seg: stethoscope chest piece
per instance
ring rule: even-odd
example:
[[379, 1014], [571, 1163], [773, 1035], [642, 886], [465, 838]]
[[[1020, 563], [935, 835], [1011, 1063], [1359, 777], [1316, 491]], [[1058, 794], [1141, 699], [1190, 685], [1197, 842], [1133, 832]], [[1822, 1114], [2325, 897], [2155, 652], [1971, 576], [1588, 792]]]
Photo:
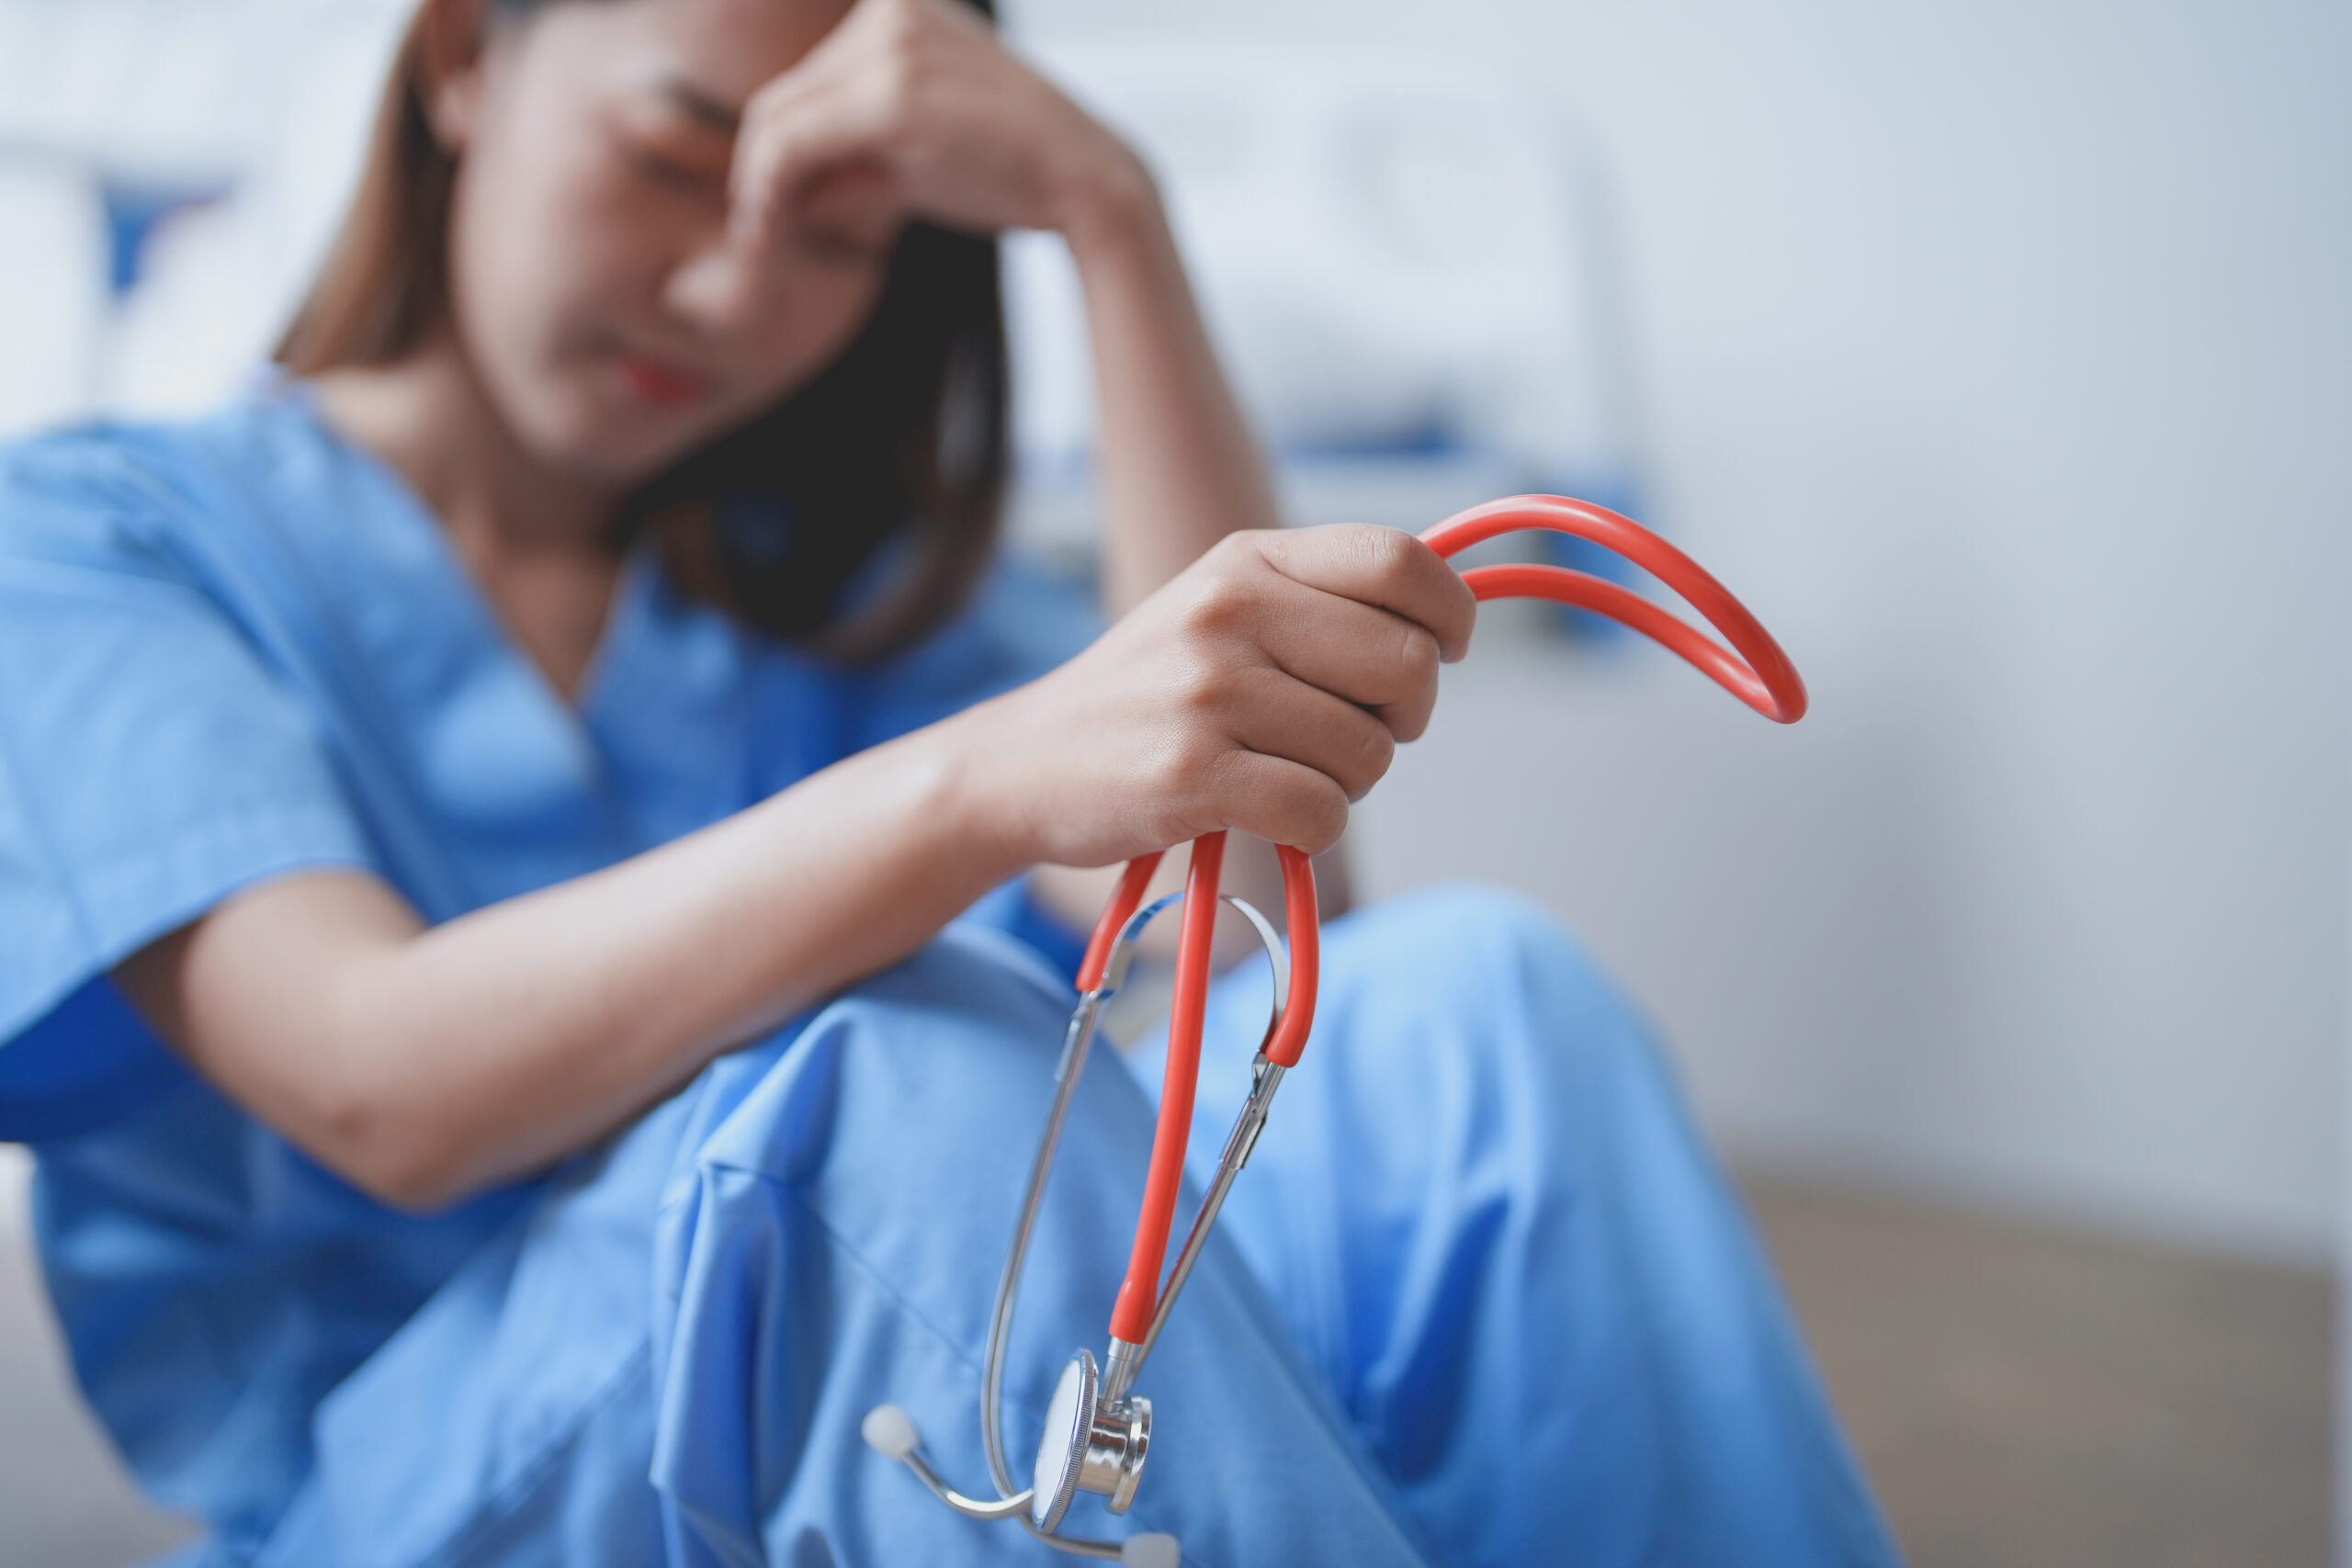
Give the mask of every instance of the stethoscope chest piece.
[[1151, 1423], [1151, 1402], [1138, 1394], [1102, 1403], [1100, 1379], [1091, 1351], [1081, 1348], [1065, 1366], [1051, 1401], [1035, 1467], [1030, 1508], [1033, 1521], [1040, 1530], [1056, 1530], [1079, 1491], [1103, 1495], [1108, 1512], [1124, 1515], [1135, 1497], [1148, 1450]]

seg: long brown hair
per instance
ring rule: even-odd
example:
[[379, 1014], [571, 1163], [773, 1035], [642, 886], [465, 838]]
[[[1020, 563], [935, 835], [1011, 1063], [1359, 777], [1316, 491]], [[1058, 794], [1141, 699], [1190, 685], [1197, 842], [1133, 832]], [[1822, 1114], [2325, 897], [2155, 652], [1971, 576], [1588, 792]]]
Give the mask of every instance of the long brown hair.
[[[915, 222], [899, 238], [875, 312], [844, 353], [806, 386], [673, 465], [626, 501], [616, 521], [620, 542], [650, 529], [676, 584], [761, 629], [845, 659], [876, 659], [921, 639], [961, 605], [990, 555], [1008, 468], [1008, 369], [995, 242]], [[426, 63], [447, 41], [435, 30], [518, 19], [557, 0], [492, 0], [470, 6], [427, 0], [408, 28], [380, 102], [360, 181], [334, 247], [274, 356], [294, 376], [394, 362], [419, 348], [448, 317], [448, 222], [457, 162], [434, 134], [425, 111]], [[992, 16], [991, 0], [969, 1]]]

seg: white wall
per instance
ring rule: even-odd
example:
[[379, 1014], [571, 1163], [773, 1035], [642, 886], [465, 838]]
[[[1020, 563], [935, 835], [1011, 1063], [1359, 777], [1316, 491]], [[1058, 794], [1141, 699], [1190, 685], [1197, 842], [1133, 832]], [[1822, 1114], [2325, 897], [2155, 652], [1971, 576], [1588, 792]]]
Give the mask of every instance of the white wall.
[[[2344, 6], [2007, 0], [1941, 8], [1679, 0], [1640, 6], [1380, 0], [1017, 0], [1015, 22], [1045, 40], [1183, 31], [1245, 48], [1253, 35], [1396, 47], [1523, 73], [1583, 121], [1613, 213], [1653, 514], [1765, 611], [1815, 684], [1817, 714], [1796, 732], [1770, 732], [1645, 649], [1580, 667], [1494, 649], [1455, 675], [1436, 732], [1363, 811], [1359, 850], [1374, 890], [1459, 872], [1520, 882], [1568, 911], [1659, 1015], [1715, 1125], [1753, 1154], [2165, 1232], [2317, 1256], [2335, 1213], [2338, 1074], [2352, 939], [2343, 886], [2352, 761], [2344, 702], [2352, 431], [2352, 96], [2342, 89], [2352, 29]], [[9, 39], [87, 17], [64, 0], [0, 0]], [[0, 128], [21, 139], [44, 97], [0, 68]], [[393, 7], [373, 0], [318, 11], [356, 19], [357, 51]], [[1442, 805], [1475, 806], [1441, 835]]]
[[[1361, 850], [1376, 889], [1460, 871], [1519, 882], [1568, 910], [1663, 1019], [1715, 1124], [1752, 1153], [2036, 1209], [2263, 1250], [2324, 1255], [2335, 1213], [2352, 761], [2344, 702], [2352, 504], [2352, 96], [2343, 86], [2352, 30], [2345, 6], [2014, 0], [1937, 7], [1693, 0], [1636, 6], [1375, 0], [1023, 0], [1015, 21], [1045, 39], [1147, 30], [1322, 37], [1454, 52], [1541, 76], [1584, 118], [1613, 186], [1656, 517], [1768, 614], [1815, 685], [1816, 716], [1773, 734], [1645, 651], [1578, 671], [1508, 660], [1460, 671], [1433, 736], [1362, 813]], [[1440, 836], [1442, 802], [1475, 806]]]
[[[95, 411], [169, 416], [208, 408], [265, 357], [323, 254], [356, 170], [382, 73], [409, 0], [0, 0], [0, 234], [14, 243], [0, 249], [0, 437]], [[103, 193], [107, 187], [202, 196], [160, 223], [143, 249], [137, 287], [124, 299], [108, 297]]]

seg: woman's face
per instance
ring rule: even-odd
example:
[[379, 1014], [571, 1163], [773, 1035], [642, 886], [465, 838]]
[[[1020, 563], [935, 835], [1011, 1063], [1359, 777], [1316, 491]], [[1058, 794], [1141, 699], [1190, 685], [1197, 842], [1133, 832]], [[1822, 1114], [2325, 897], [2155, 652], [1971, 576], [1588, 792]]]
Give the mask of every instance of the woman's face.
[[436, 129], [459, 160], [452, 212], [450, 283], [458, 337], [491, 400], [532, 456], [576, 478], [624, 487], [641, 481], [809, 379], [849, 344], [876, 302], [897, 231], [896, 221], [869, 212], [800, 225], [781, 243], [754, 256], [728, 244], [728, 184], [736, 114], [755, 89], [798, 61], [848, 9], [848, 0], [606, 0], [549, 5], [525, 22], [496, 28], [479, 64], [447, 82], [432, 102]]

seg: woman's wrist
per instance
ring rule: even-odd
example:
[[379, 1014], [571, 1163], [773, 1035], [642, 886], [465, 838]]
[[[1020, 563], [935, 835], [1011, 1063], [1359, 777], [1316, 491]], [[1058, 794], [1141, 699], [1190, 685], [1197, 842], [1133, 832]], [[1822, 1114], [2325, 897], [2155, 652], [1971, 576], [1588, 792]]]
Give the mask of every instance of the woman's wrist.
[[1145, 163], [1124, 143], [1105, 133], [1106, 147], [1069, 180], [1057, 223], [1082, 275], [1092, 265], [1136, 254], [1149, 246], [1171, 244], [1159, 187]]
[[896, 742], [907, 750], [906, 763], [923, 780], [924, 810], [939, 829], [945, 853], [970, 865], [968, 875], [990, 886], [1037, 862], [1042, 852], [1029, 815], [1021, 808], [1023, 787], [1004, 764], [1025, 748], [1008, 744], [1001, 719], [1003, 697], [966, 710]]

